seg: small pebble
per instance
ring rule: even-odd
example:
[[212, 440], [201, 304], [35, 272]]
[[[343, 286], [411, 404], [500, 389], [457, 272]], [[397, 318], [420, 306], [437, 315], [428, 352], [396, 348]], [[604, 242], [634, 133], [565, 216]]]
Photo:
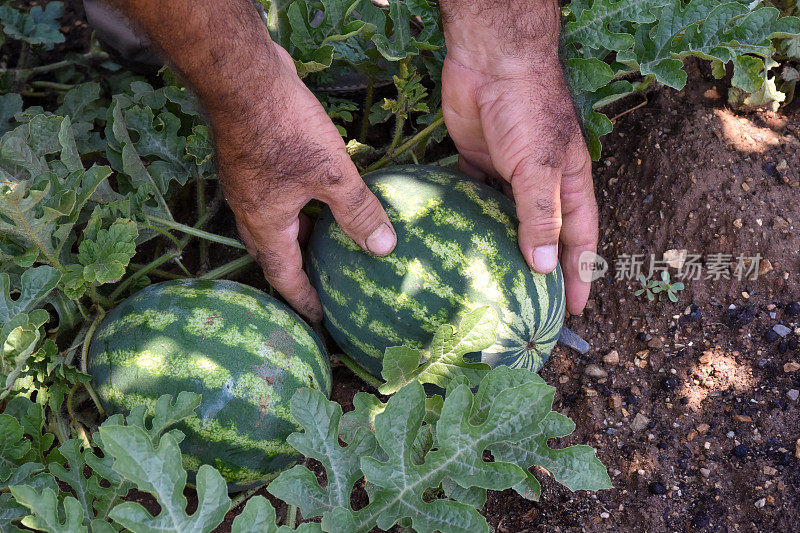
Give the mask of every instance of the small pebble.
[[798, 397], [800, 396], [800, 392], [796, 389], [791, 389], [787, 392], [787, 396], [793, 401], [797, 401]]
[[798, 346], [798, 339], [794, 337], [793, 337], [788, 340], [787, 345], [788, 349], [793, 350], [797, 350]]
[[749, 451], [749, 449], [747, 445], [743, 444], [738, 444], [733, 450], [733, 455], [737, 457], [738, 458], [744, 458], [748, 455]]
[[643, 342], [647, 341], [647, 337], [646, 333], [642, 332], [639, 332], [636, 337], [639, 341]]
[[664, 495], [667, 491], [666, 487], [662, 483], [658, 482], [652, 482], [647, 486], [651, 494], [658, 495]]
[[612, 350], [607, 354], [603, 357], [603, 361], [605, 364], [614, 365], [618, 364], [620, 359], [619, 354], [617, 350]]
[[786, 353], [788, 350], [788, 345], [786, 341], [782, 340], [778, 343], [778, 351], [781, 355], [782, 354]]
[[641, 413], [637, 413], [632, 422], [631, 423], [631, 427], [633, 431], [640, 431], [646, 428], [651, 420], [648, 417]]
[[789, 373], [795, 372], [800, 369], [800, 363], [794, 362], [789, 362], [785, 364], [784, 363], [783, 368], [784, 372]]
[[698, 425], [697, 425], [696, 429], [700, 435], [704, 435], [708, 432], [710, 428], [709, 424], [703, 423]]
[[700, 468], [700, 472], [703, 477], [707, 478], [709, 477], [711, 472], [710, 469], [706, 468]]
[[608, 376], [608, 372], [596, 364], [590, 364], [585, 367], [584, 373], [589, 376], [595, 378], [604, 378]]
[[764, 335], [764, 340], [768, 343], [772, 343], [776, 341], [780, 338], [780, 335], [773, 329], [767, 331]]
[[607, 512], [602, 512], [600, 515], [600, 517], [604, 519], [608, 519], [610, 516], [611, 515]]
[[659, 349], [663, 347], [663, 342], [660, 337], [653, 337], [648, 343], [648, 347], [654, 349]]
[[796, 316], [800, 315], [800, 302], [795, 301], [788, 304], [785, 309], [785, 313], [789, 316]]
[[764, 507], [766, 503], [766, 499], [765, 498], [761, 498], [754, 503], [754, 506], [757, 508], [762, 508]]
[[773, 326], [772, 331], [773, 331], [781, 337], [786, 337], [792, 330], [786, 326], [782, 324], [777, 324]]

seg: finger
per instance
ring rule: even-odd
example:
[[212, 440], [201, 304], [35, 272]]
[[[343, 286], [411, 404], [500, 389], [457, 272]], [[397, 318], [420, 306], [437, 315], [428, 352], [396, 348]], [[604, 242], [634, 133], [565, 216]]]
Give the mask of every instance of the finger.
[[322, 319], [321, 305], [317, 294], [302, 268], [302, 256], [298, 238], [300, 227], [300, 219], [296, 217], [287, 224], [275, 226], [266, 218], [243, 215], [240, 226], [240, 233], [248, 249], [262, 268], [265, 277], [272, 287], [280, 293], [293, 308], [314, 323]]
[[396, 234], [381, 204], [360, 177], [354, 165], [348, 160], [347, 164], [343, 164], [343, 177], [337, 179], [334, 185], [326, 188], [320, 196], [330, 207], [335, 218], [346, 234], [352, 238], [361, 248], [376, 256], [386, 256], [393, 250], [396, 244]]
[[498, 178], [499, 176], [495, 170], [488, 152], [482, 152], [478, 151], [472, 152], [465, 150], [461, 150], [459, 157], [459, 170], [463, 173], [479, 181], [484, 182], [490, 177]]
[[523, 255], [531, 268], [540, 273], [545, 274], [554, 270], [557, 264], [559, 236], [562, 224], [560, 200], [560, 190], [561, 170], [537, 163], [526, 157], [515, 169], [510, 179], [520, 221], [519, 232], [519, 244]]
[[581, 277], [580, 267], [581, 255], [589, 252], [596, 253], [598, 240], [598, 213], [591, 173], [591, 160], [582, 141], [574, 149], [570, 148], [561, 183], [561, 201], [563, 222], [561, 233], [562, 250], [561, 261], [565, 279], [565, 287], [567, 302], [567, 308], [571, 314], [581, 314], [590, 294], [590, 281]]

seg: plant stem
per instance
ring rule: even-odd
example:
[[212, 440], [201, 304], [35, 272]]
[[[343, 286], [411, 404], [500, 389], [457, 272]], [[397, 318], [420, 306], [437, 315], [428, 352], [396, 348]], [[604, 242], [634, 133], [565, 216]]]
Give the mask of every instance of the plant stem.
[[[147, 274], [159, 277], [160, 278], [170, 280], [186, 279], [186, 276], [176, 274], [159, 269], [158, 268], [148, 269]], [[129, 263], [129, 268], [136, 272], [145, 268], [149, 267], [151, 265], [143, 265], [135, 263]]]
[[239, 493], [237, 496], [232, 499], [230, 508], [231, 512], [237, 508], [250, 498], [263, 487], [259, 486]]
[[446, 167], [451, 166], [458, 163], [459, 158], [459, 154], [453, 154], [455, 155], [448, 156], [432, 163], [431, 164], [435, 166], [439, 166]]
[[380, 388], [384, 384], [380, 380], [368, 373], [350, 357], [342, 353], [337, 353], [336, 355], [345, 366], [364, 381], [376, 389]]
[[213, 280], [231, 276], [232, 274], [249, 266], [254, 260], [251, 255], [246, 255], [239, 258], [212, 270], [200, 276], [199, 279], [209, 280]]
[[180, 259], [180, 254], [173, 258], [176, 265], [185, 273], [187, 277], [191, 278], [194, 277], [190, 271], [188, 269], [182, 262]]
[[295, 529], [297, 520], [297, 516], [298, 508], [294, 505], [290, 505], [287, 509], [287, 516], [286, 525], [291, 529]]
[[29, 84], [33, 87], [58, 90], [63, 91], [67, 91], [75, 87], [73, 84], [67, 84], [48, 81], [33, 81]]
[[80, 369], [82, 373], [87, 373], [87, 363], [89, 347], [94, 334], [101, 321], [105, 316], [105, 310], [101, 307], [97, 306], [98, 311], [84, 338], [81, 354]]
[[366, 96], [364, 108], [364, 113], [358, 142], [365, 143], [368, 131], [369, 122], [369, 118], [374, 97], [374, 78], [370, 75], [366, 90]]
[[[84, 340], [81, 352], [80, 371], [87, 375], [87, 369], [88, 353], [91, 341], [96, 330], [105, 315], [105, 312], [103, 308], [98, 306], [98, 312], [88, 331]], [[105, 412], [96, 393], [93, 388], [89, 383], [83, 384], [96, 406], [100, 415], [105, 417]]]
[[445, 123], [441, 109], [437, 114], [432, 122], [425, 128], [410, 138], [402, 144], [392, 153], [388, 153], [379, 160], [365, 169], [366, 173], [384, 167], [397, 157], [413, 147], [442, 124]]
[[[407, 110], [405, 110], [407, 99], [405, 92], [401, 91], [398, 86], [398, 94], [397, 101], [399, 112], [396, 118], [394, 136], [390, 145], [387, 151], [387, 155], [393, 155], [402, 138], [403, 130], [407, 114]], [[409, 75], [407, 59], [402, 61], [398, 64], [399, 72], [399, 78], [403, 80], [407, 79]]]
[[165, 254], [146, 265], [140, 267], [137, 271], [120, 283], [109, 296], [110, 300], [114, 301], [129, 287], [137, 280], [143, 276], [153, 271], [163, 264], [180, 256], [180, 252], [176, 251], [172, 251]]
[[104, 296], [98, 292], [96, 286], [92, 285], [90, 287], [90, 294], [92, 301], [98, 304], [109, 308], [113, 306], [113, 299]]
[[30, 61], [30, 44], [26, 42], [22, 42], [19, 56], [17, 64], [17, 69], [14, 69], [14, 73], [12, 91], [19, 91], [28, 77], [27, 70], [27, 66]]
[[218, 235], [173, 221], [153, 216], [148, 216], [147, 220], [151, 222], [173, 230], [179, 231], [188, 235], [239, 249], [246, 250], [246, 247], [238, 240]]
[[[199, 174], [196, 179], [196, 190], [198, 218], [199, 216], [197, 227], [199, 226], [199, 222], [203, 219], [207, 212], [205, 184], [205, 180]], [[207, 270], [208, 266], [208, 242], [202, 239], [199, 243], [199, 260], [200, 270], [203, 271]]]
[[[17, 68], [12, 68], [0, 69], [0, 73], [10, 72], [14, 71], [21, 72], [26, 75], [34, 75], [48, 72], [68, 67], [76, 64], [76, 62], [71, 60], [62, 60], [53, 63], [26, 68], [18, 64]], [[88, 60], [97, 59], [108, 59], [108, 56], [104, 51], [93, 50], [81, 55], [81, 57]]]

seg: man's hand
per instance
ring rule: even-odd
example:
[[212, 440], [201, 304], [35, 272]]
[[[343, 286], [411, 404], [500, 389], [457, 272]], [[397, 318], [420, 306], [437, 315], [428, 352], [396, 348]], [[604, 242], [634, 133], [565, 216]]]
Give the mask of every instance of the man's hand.
[[292, 60], [284, 50], [272, 42], [266, 29], [249, 0], [170, 0], [110, 0], [137, 22], [163, 50], [171, 62], [193, 86], [209, 114], [216, 144], [218, 169], [226, 197], [236, 217], [238, 230], [249, 251], [262, 266], [266, 278], [297, 311], [314, 321], [322, 319], [319, 299], [302, 269], [302, 257], [298, 238], [301, 228], [300, 210], [312, 197], [328, 203], [341, 227], [359, 246], [380, 257], [391, 252], [397, 242], [394, 231], [380, 204], [361, 179], [345, 148], [343, 140], [318, 101], [297, 76]]
[[267, 280], [300, 312], [313, 320], [322, 319], [319, 300], [302, 268], [302, 258], [298, 239], [301, 223], [300, 210], [312, 197], [328, 203], [341, 227], [360, 246], [374, 255], [382, 256], [392, 252], [396, 239], [391, 224], [377, 199], [364, 184], [346, 150], [341, 136], [318, 101], [297, 76], [291, 58], [281, 47], [274, 45], [281, 58], [281, 83], [273, 86], [244, 116], [212, 115], [217, 151], [218, 166], [226, 197], [236, 217], [238, 230], [250, 253], [262, 266]]
[[448, 131], [460, 153], [460, 168], [478, 179], [492, 176], [504, 180], [506, 193], [514, 196], [520, 221], [519, 245], [525, 259], [536, 272], [545, 273], [554, 270], [560, 252], [566, 287], [567, 307], [571, 313], [580, 314], [588, 298], [590, 284], [581, 280], [578, 268], [580, 253], [596, 250], [598, 237], [596, 204], [591, 176], [591, 163], [558, 59], [558, 5], [553, 0], [535, 0], [531, 2], [447, 0], [443, 3], [447, 52], [443, 74], [443, 112]]

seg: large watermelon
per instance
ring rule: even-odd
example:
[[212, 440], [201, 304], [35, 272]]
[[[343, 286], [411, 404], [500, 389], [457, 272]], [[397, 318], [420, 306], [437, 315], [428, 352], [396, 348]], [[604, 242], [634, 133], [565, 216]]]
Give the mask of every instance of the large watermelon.
[[109, 413], [125, 412], [140, 404], [152, 405], [163, 394], [177, 395], [181, 390], [202, 394], [202, 402], [196, 415], [178, 426], [187, 435], [181, 446], [187, 471], [196, 471], [200, 464], [210, 464], [219, 469], [233, 490], [264, 483], [300, 457], [286, 441], [287, 436], [299, 428], [290, 413], [289, 400], [298, 388], [309, 386], [330, 394], [331, 376], [328, 358], [316, 335], [288, 307], [256, 289], [230, 281], [181, 280], [161, 283], [147, 287], [124, 301], [107, 316], [94, 335], [89, 352], [88, 368], [101, 401]]
[[500, 319], [497, 343], [482, 352], [468, 355], [469, 360], [537, 371], [549, 356], [559, 336], [565, 312], [563, 279], [560, 267], [547, 276], [535, 273], [527, 265], [518, 247], [516, 210], [512, 201], [494, 189], [456, 173], [435, 167], [409, 165], [390, 168], [365, 175], [364, 180], [382, 203], [397, 233], [397, 248], [386, 258], [376, 258], [362, 251], [337, 225], [329, 209], [324, 211], [311, 236], [308, 261], [310, 278], [321, 298], [326, 326], [343, 351], [374, 375], [380, 376], [383, 353], [387, 347], [401, 345], [424, 349], [430, 342], [437, 327], [445, 323], [457, 323], [465, 312], [479, 305], [493, 305]]

